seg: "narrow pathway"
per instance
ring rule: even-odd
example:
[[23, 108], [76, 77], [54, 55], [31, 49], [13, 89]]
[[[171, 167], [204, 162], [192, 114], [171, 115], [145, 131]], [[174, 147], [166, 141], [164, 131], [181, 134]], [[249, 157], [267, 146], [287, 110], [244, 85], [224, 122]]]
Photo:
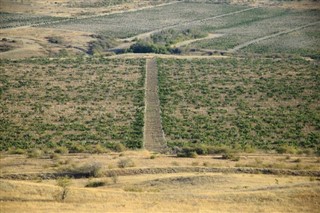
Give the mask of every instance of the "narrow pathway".
[[191, 24], [199, 23], [204, 22], [215, 19], [233, 15], [256, 9], [259, 7], [254, 7], [252, 8], [248, 8], [233, 12], [222, 14], [210, 17], [199, 19], [198, 19], [187, 21], [177, 23], [155, 29], [155, 30], [140, 34], [134, 36], [129, 38], [124, 39], [122, 40], [131, 41], [138, 39], [143, 39], [148, 38], [152, 35], [156, 33], [160, 32], [164, 30], [172, 29], [181, 26], [188, 26]]
[[111, 15], [118, 14], [133, 12], [139, 11], [143, 10], [148, 9], [170, 5], [180, 3], [180, 1], [174, 1], [172, 2], [164, 3], [156, 5], [146, 6], [138, 8], [131, 9], [127, 9], [109, 12], [107, 13], [100, 13], [92, 15], [83, 15], [76, 17], [68, 17], [58, 20], [52, 21], [48, 21], [37, 23], [27, 23], [23, 25], [15, 26], [0, 26], [0, 29], [10, 29], [28, 27], [35, 27], [44, 26], [52, 24], [59, 24], [65, 22], [73, 21], [78, 20], [92, 19], [93, 18], [109, 16]]
[[145, 105], [144, 128], [144, 148], [150, 151], [160, 152], [164, 152], [166, 149], [166, 144], [163, 131], [161, 122], [160, 107], [160, 102], [158, 92], [158, 71], [156, 61], [155, 59], [146, 59], [146, 70], [145, 93]]
[[235, 47], [227, 51], [231, 52], [235, 52], [248, 46], [252, 44], [257, 43], [261, 41], [276, 37], [287, 34], [304, 29], [305, 28], [315, 25], [320, 24], [320, 21], [316, 21], [318, 22], [313, 22], [302, 26], [291, 29], [286, 30], [276, 33], [262, 37], [246, 42]]
[[195, 42], [199, 41], [212, 39], [220, 37], [221, 37], [225, 34], [214, 34], [210, 33], [209, 35], [208, 33], [208, 36], [201, 38], [187, 40], [174, 44], [171, 45], [171, 47], [181, 47], [186, 46]]

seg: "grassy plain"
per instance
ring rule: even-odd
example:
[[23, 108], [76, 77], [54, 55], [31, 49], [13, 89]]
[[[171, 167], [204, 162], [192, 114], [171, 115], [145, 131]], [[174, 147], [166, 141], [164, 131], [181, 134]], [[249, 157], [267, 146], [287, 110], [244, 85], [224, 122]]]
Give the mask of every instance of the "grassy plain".
[[[155, 158], [150, 158], [153, 154], [146, 151], [129, 151], [121, 153], [112, 153], [100, 155], [94, 154], [62, 155], [57, 159], [51, 159], [47, 158], [37, 159], [14, 155], [3, 155], [1, 161], [2, 175], [13, 174], [27, 174], [42, 173], [56, 171], [66, 166], [70, 167], [95, 163], [101, 165], [100, 177], [72, 179], [66, 199], [62, 202], [58, 197], [62, 190], [54, 179], [13, 180], [5, 179], [0, 179], [0, 196], [1, 202], [0, 207], [3, 212], [24, 212], [24, 208], [31, 212], [54, 212], [58, 209], [64, 212], [85, 212], [91, 210], [98, 212], [148, 212], [179, 212], [183, 211], [190, 212], [198, 211], [203, 212], [250, 212], [254, 211], [269, 212], [316, 212], [319, 207], [319, 186], [318, 177], [302, 176], [250, 174], [222, 173], [195, 172], [165, 173], [157, 173], [156, 168], [171, 168], [172, 170], [186, 167], [190, 168], [233, 167], [235, 162], [219, 159], [219, 156], [202, 156], [196, 159], [178, 158], [171, 156], [159, 155]], [[315, 169], [318, 158], [295, 156], [286, 157], [282, 155], [264, 155], [244, 154], [239, 162], [256, 164], [263, 168], [265, 163], [272, 165], [281, 164], [282, 168], [289, 168], [299, 164], [300, 169]], [[115, 171], [119, 161], [128, 158], [133, 160], [135, 165], [131, 168], [133, 172], [129, 175], [108, 176], [102, 175], [106, 172]], [[102, 183], [101, 186], [90, 188], [88, 183]], [[145, 168], [149, 170], [149, 174], [139, 173]]]

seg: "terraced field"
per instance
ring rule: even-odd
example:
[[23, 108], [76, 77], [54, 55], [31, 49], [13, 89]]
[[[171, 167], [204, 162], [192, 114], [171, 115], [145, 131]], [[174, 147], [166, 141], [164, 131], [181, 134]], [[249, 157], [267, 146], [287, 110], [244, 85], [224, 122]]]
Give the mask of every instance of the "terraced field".
[[112, 147], [115, 143], [120, 142], [135, 148], [142, 147], [142, 136], [144, 101], [144, 80], [145, 64], [144, 60], [116, 59], [112, 60], [106, 59], [89, 59], [81, 59], [49, 60], [45, 59], [14, 61], [1, 61], [0, 80], [1, 97], [0, 110], [0, 150], [4, 151], [11, 147], [27, 149], [34, 147], [52, 147], [67, 146], [72, 152], [78, 152], [94, 150], [97, 145], [101, 147]]
[[217, 146], [222, 145], [236, 148], [245, 149], [250, 147], [268, 150], [276, 150], [281, 151], [285, 146], [300, 149], [310, 148], [316, 150], [320, 139], [319, 129], [320, 99], [319, 64], [302, 60], [243, 59], [220, 59], [214, 60], [200, 59], [188, 60], [158, 59], [159, 77], [160, 98], [163, 126], [166, 137], [170, 146], [180, 145], [204, 144]]

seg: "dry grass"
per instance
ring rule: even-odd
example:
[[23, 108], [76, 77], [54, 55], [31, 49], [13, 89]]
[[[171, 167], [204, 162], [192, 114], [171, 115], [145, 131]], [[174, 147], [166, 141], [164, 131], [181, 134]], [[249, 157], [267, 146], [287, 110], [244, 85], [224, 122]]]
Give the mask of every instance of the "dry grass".
[[[155, 158], [150, 159], [154, 154], [144, 150], [140, 151], [126, 151], [120, 154], [112, 152], [105, 154], [62, 154], [56, 159], [50, 159], [49, 156], [44, 155], [41, 159], [33, 158], [29, 158], [25, 155], [2, 155], [1, 162], [0, 161], [1, 174], [19, 173], [38, 172], [53, 172], [65, 167], [86, 165], [94, 163], [101, 165], [101, 170], [104, 171], [117, 168], [119, 160], [126, 159], [131, 159], [134, 163], [135, 168], [163, 168], [175, 166], [188, 167], [200, 166], [211, 167], [244, 167], [267, 168], [292, 169], [307, 170], [319, 170], [319, 157], [296, 155], [259, 154], [255, 153], [244, 154], [239, 154], [241, 160], [237, 161], [225, 160], [221, 159], [221, 155], [209, 156], [200, 156], [196, 159], [184, 158], [178, 158], [174, 156], [157, 154]], [[291, 156], [288, 158], [285, 156]], [[297, 159], [301, 159], [298, 162]]]
[[[142, 7], [148, 7], [152, 6], [151, 1], [135, 0], [123, 1], [123, 3], [115, 5], [109, 5], [97, 7], [82, 7], [76, 6], [84, 2], [88, 5], [92, 2], [99, 2], [99, 0], [74, 1], [66, 0], [57, 0], [53, 1], [37, 0], [28, 0], [23, 2], [19, 1], [1, 0], [1, 11], [13, 13], [20, 12], [40, 15], [44, 15], [60, 17], [70, 17], [82, 15], [96, 15], [115, 12], [138, 9]], [[152, 1], [154, 3], [159, 4], [164, 3], [169, 1], [162, 0], [158, 1]], [[73, 2], [78, 3], [73, 6]]]
[[[15, 40], [17, 45], [14, 46], [14, 49], [4, 52], [0, 52], [0, 58], [13, 59], [26, 58], [34, 56], [49, 56], [57, 54], [61, 50], [65, 48], [70, 55], [84, 53], [80, 49], [87, 50], [89, 42], [94, 40], [90, 35], [90, 33], [81, 32], [77, 31], [73, 31], [54, 29], [40, 28], [24, 27], [26, 28], [8, 29], [4, 29], [0, 30], [1, 34], [0, 39], [5, 38], [11, 40]], [[59, 44], [53, 44], [48, 41], [48, 37], [57, 37], [55, 36], [63, 37], [63, 43]]]
[[318, 182], [312, 182], [306, 177], [287, 177], [256, 175], [228, 174], [168, 174], [164, 175], [145, 175], [125, 177], [121, 177], [116, 185], [110, 182], [104, 186], [92, 189], [84, 188], [88, 180], [82, 179], [72, 181], [72, 185], [68, 196], [64, 202], [56, 202], [55, 195], [59, 190], [54, 181], [45, 181], [38, 183], [27, 181], [17, 181], [1, 180], [0, 184], [1, 208], [4, 212], [24, 212], [26, 208], [31, 212], [54, 212], [58, 209], [64, 212], [86, 212], [90, 211], [101, 212], [143, 212], [232, 212], [315, 212], [319, 207], [318, 199], [320, 190]]

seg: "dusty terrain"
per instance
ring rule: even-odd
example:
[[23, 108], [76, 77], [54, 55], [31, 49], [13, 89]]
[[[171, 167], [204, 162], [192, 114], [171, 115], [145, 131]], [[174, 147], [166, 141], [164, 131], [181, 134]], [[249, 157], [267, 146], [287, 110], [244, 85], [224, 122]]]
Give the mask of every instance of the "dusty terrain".
[[[41, 159], [28, 158], [24, 156], [5, 155], [1, 156], [1, 169], [3, 178], [14, 173], [25, 174], [30, 180], [20, 180], [0, 179], [0, 186], [1, 212], [54, 212], [58, 209], [62, 212], [85, 212], [89, 211], [100, 212], [148, 212], [241, 212], [316, 212], [319, 207], [320, 190], [319, 177], [315, 176], [293, 176], [281, 174], [241, 174], [226, 172], [205, 172], [205, 168], [227, 168], [246, 164], [256, 165], [260, 167], [264, 164], [277, 165], [282, 168], [316, 169], [320, 158], [313, 157], [252, 154], [243, 154], [238, 162], [220, 159], [220, 156], [205, 156], [193, 159], [187, 158], [178, 158], [171, 156], [150, 153], [146, 151], [129, 151], [121, 153], [112, 153], [97, 155], [82, 154], [72, 155], [61, 155], [55, 159], [51, 159], [45, 156]], [[101, 164], [101, 172], [98, 177], [70, 179], [71, 184], [68, 188], [69, 192], [65, 200], [61, 202], [58, 197], [62, 189], [57, 185], [57, 181], [53, 179], [32, 178], [35, 173], [55, 172], [64, 167], [91, 164]], [[119, 171], [127, 169], [117, 169], [120, 159], [130, 159], [135, 163], [128, 169], [132, 172], [124, 176]], [[172, 171], [179, 171], [179, 168], [204, 168], [201, 172], [181, 172], [167, 173], [157, 171], [158, 167], [165, 168], [172, 168]], [[101, 182], [105, 185], [95, 188], [85, 187], [90, 183]], [[118, 171], [117, 176], [104, 175], [109, 172]], [[141, 169], [149, 168], [149, 174], [143, 174]]]
[[[0, 30], [0, 38], [4, 38], [9, 40], [13, 40], [20, 45], [14, 46], [12, 50], [0, 52], [0, 58], [12, 59], [15, 58], [26, 58], [34, 56], [53, 56], [57, 54], [64, 49], [72, 55], [79, 54], [83, 54], [88, 48], [88, 43], [94, 40], [90, 33], [74, 31], [63, 30], [42, 28], [22, 27], [17, 28], [9, 29], [4, 29]], [[58, 43], [51, 43], [48, 38], [62, 38]]]

